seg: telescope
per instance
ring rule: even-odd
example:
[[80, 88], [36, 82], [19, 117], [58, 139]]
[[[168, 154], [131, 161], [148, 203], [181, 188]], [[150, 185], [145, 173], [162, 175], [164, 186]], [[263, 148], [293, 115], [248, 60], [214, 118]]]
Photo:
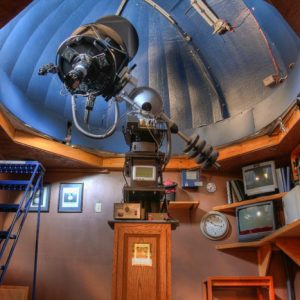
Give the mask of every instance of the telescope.
[[[79, 131], [90, 138], [102, 139], [106, 138], [114, 133], [119, 119], [119, 106], [121, 102], [126, 102], [128, 109], [126, 124], [123, 128], [124, 138], [129, 147], [129, 152], [125, 154], [124, 175], [131, 179], [124, 187], [124, 203], [139, 203], [144, 212], [144, 219], [150, 211], [155, 213], [161, 211], [160, 203], [166, 194], [163, 185], [163, 171], [170, 159], [172, 152], [172, 134], [177, 134], [185, 143], [184, 152], [205, 169], [219, 166], [216, 162], [218, 155], [217, 151], [196, 133], [189, 137], [179, 129], [178, 125], [163, 111], [163, 100], [157, 91], [149, 87], [138, 87], [136, 78], [131, 75], [133, 68], [128, 66], [138, 51], [139, 42], [138, 35], [133, 25], [127, 20], [120, 16], [108, 16], [99, 19], [95, 22], [81, 26], [72, 33], [57, 49], [56, 64], [49, 63], [40, 68], [39, 75], [45, 75], [49, 73], [56, 73], [71, 96], [73, 123]], [[94, 107], [95, 102], [100, 100], [114, 103], [114, 122], [103, 134], [96, 134], [89, 130], [89, 116]], [[85, 102], [84, 120], [79, 121], [77, 115], [77, 105], [78, 97], [83, 98]]]

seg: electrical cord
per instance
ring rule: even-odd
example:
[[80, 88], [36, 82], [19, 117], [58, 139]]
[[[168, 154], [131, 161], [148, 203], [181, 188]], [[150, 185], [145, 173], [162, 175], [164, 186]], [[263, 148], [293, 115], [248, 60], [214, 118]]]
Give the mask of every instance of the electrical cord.
[[122, 171], [122, 173], [124, 180], [126, 184], [126, 186], [128, 186], [128, 182], [125, 175], [125, 166]]
[[152, 132], [151, 128], [147, 125], [149, 124], [146, 124], [146, 128], [147, 128], [151, 136], [155, 142], [158, 148], [159, 149], [161, 145], [157, 140]]
[[115, 131], [117, 123], [117, 121], [119, 117], [119, 109], [118, 104], [116, 101], [114, 102], [115, 106], [115, 116], [113, 125], [108, 129], [106, 131], [104, 134], [94, 134], [87, 131], [80, 126], [77, 119], [76, 108], [76, 96], [74, 95], [73, 94], [71, 98], [72, 104], [72, 115], [74, 123], [77, 129], [82, 133], [92, 138], [96, 138], [100, 139], [108, 137], [112, 135]]
[[171, 135], [171, 131], [170, 127], [168, 123], [166, 123], [167, 129], [167, 135], [166, 133], [167, 139], [167, 156], [166, 154], [163, 167], [163, 171], [164, 171], [166, 166], [170, 160], [172, 151], [172, 146]]
[[[232, 27], [233, 30], [238, 28], [241, 27], [246, 20], [250, 15], [250, 11], [249, 13], [248, 8], [246, 8], [242, 10], [238, 16], [234, 21]], [[245, 12], [247, 12], [248, 10], [248, 13], [242, 20], [238, 25], [237, 23], [238, 21]]]
[[282, 74], [281, 73], [280, 69], [275, 57], [271, 48], [268, 40], [265, 34], [261, 28], [260, 25], [254, 15], [251, 11], [250, 9], [247, 9], [249, 13], [252, 17], [254, 21], [258, 28], [259, 32], [260, 32], [263, 39], [267, 48], [273, 64], [275, 71], [275, 76], [282, 77], [278, 75]]

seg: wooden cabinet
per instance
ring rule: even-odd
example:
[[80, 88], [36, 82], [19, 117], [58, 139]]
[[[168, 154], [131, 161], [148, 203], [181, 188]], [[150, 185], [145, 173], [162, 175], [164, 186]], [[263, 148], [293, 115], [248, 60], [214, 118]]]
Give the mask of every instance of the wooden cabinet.
[[114, 251], [113, 255], [114, 259], [113, 268], [113, 282], [112, 299], [117, 300], [121, 299], [126, 300], [171, 300], [171, 230], [176, 228], [178, 223], [174, 222], [120, 221], [112, 221], [114, 228]]

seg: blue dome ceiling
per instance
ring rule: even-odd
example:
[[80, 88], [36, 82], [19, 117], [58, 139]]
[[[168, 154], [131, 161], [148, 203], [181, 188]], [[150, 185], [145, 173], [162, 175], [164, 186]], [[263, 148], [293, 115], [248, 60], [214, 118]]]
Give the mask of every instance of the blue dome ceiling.
[[[157, 10], [143, 0], [129, 0], [121, 14], [135, 26], [138, 33], [140, 42], [139, 50], [131, 64], [138, 64], [132, 74], [138, 79], [138, 86], [149, 86], [157, 90], [163, 98], [165, 112], [184, 130], [188, 133], [196, 131], [214, 145], [228, 143], [252, 134], [266, 126], [276, 118], [293, 102], [300, 90], [299, 39], [273, 7], [264, 1], [218, 0], [206, 1], [220, 17], [235, 26], [235, 30], [222, 35], [212, 34], [213, 30], [191, 6], [189, 0], [174, 1], [160, 0], [154, 1], [176, 20], [178, 26], [174, 26], [170, 21]], [[32, 2], [27, 8], [0, 31], [0, 102], [24, 123], [55, 139], [63, 141], [66, 134], [67, 122], [72, 120], [70, 97], [56, 76], [38, 77], [38, 69], [44, 64], [55, 61], [57, 47], [80, 25], [92, 22], [103, 16], [115, 14], [121, 1], [111, 0], [38, 0]], [[85, 137], [74, 128], [72, 130], [72, 144], [97, 149], [116, 152], [123, 152], [128, 150], [121, 132], [124, 117], [118, 125], [118, 131], [110, 138], [103, 140], [96, 140]], [[112, 106], [98, 98], [91, 119], [91, 123], [104, 128], [111, 122], [113, 111]], [[285, 81], [275, 87], [264, 87], [262, 80], [272, 74], [282, 77]], [[125, 103], [121, 109], [123, 116], [126, 112]], [[177, 145], [175, 152], [182, 151]], [[186, 35], [191, 36], [191, 40], [185, 39]], [[295, 63], [294, 69], [288, 68]]]

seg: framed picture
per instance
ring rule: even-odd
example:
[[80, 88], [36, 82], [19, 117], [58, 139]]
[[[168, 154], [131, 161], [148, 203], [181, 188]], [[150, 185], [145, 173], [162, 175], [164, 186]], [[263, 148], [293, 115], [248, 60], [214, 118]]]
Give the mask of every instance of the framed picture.
[[[42, 193], [41, 212], [49, 212], [50, 194], [51, 189], [51, 185], [49, 184], [45, 184], [42, 189], [41, 193]], [[37, 191], [37, 192], [33, 199], [29, 208], [29, 212], [38, 212], [39, 200], [40, 195], [40, 191]]]
[[82, 212], [82, 205], [83, 187], [83, 183], [63, 183], [61, 184], [60, 185], [59, 195], [58, 208], [58, 212]]

